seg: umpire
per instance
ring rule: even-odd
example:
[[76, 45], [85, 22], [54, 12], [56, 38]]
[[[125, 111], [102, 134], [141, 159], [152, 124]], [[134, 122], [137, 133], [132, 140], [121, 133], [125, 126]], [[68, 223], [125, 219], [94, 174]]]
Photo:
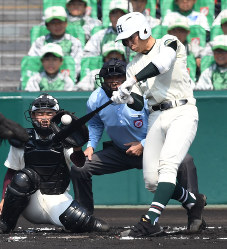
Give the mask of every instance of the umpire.
[[[142, 159], [143, 149], [147, 132], [148, 120], [149, 111], [146, 106], [140, 111], [136, 111], [130, 108], [125, 104], [118, 105], [113, 103], [102, 110], [88, 122], [89, 136], [89, 140], [87, 148], [84, 152], [87, 157], [85, 164], [82, 168], [73, 166], [71, 170], [73, 184], [75, 196], [75, 200], [88, 209], [91, 214], [94, 210], [94, 205], [92, 187], [92, 175], [101, 175], [114, 173], [131, 169], [142, 169]], [[126, 80], [126, 63], [116, 59], [112, 59], [105, 63], [96, 78], [101, 82], [101, 86], [94, 91], [89, 98], [87, 104], [87, 111], [91, 112], [109, 100], [112, 95], [112, 92], [117, 90], [120, 85]], [[198, 193], [198, 186], [196, 169], [192, 157], [187, 154], [178, 171], [178, 182], [189, 191], [194, 193]], [[103, 143], [103, 150], [93, 153], [105, 129], [111, 140]]]

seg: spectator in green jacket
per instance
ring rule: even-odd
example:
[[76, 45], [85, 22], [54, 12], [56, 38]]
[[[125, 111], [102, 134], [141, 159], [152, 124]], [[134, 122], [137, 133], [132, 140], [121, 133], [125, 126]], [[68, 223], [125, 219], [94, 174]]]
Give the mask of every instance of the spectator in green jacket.
[[73, 90], [74, 84], [73, 80], [70, 78], [67, 71], [60, 72], [60, 68], [62, 64], [63, 60], [63, 52], [61, 46], [57, 44], [51, 43], [49, 43], [42, 47], [41, 54], [41, 60], [43, 67], [44, 70], [35, 74], [29, 79], [25, 88], [26, 91], [69, 91]]
[[216, 36], [212, 42], [212, 46], [213, 54], [215, 62], [209, 67], [203, 71], [199, 79], [197, 84], [195, 86], [194, 90], [227, 90], [227, 35], [218, 35], [220, 36]]

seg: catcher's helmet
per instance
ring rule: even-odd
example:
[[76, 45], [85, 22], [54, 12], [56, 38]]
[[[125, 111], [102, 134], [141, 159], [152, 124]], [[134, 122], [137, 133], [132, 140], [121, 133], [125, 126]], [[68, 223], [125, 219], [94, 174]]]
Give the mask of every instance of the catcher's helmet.
[[46, 94], [42, 94], [38, 97], [31, 103], [28, 111], [25, 111], [29, 113], [29, 117], [26, 116], [26, 112], [25, 115], [26, 119], [31, 122], [33, 126], [37, 133], [41, 135], [46, 136], [50, 135], [52, 133], [52, 129], [49, 127], [43, 127], [40, 122], [39, 122], [31, 116], [36, 111], [42, 109], [50, 109], [56, 111], [54, 112], [58, 112], [60, 109], [57, 99], [50, 95], [45, 93]]
[[124, 15], [118, 19], [116, 27], [118, 35], [115, 41], [122, 40], [126, 39], [133, 35], [134, 33], [139, 32], [139, 35], [140, 39], [145, 40], [151, 35], [151, 28], [145, 17], [142, 13], [138, 12], [133, 12], [125, 15]]
[[105, 79], [107, 78], [111, 78], [113, 76], [126, 76], [126, 62], [119, 60], [115, 58], [113, 58], [108, 61], [109, 62], [104, 63], [104, 64], [99, 73], [99, 74], [96, 75], [96, 84], [101, 84], [101, 86], [106, 93], [108, 97], [111, 97], [113, 91], [109, 85], [105, 83]]

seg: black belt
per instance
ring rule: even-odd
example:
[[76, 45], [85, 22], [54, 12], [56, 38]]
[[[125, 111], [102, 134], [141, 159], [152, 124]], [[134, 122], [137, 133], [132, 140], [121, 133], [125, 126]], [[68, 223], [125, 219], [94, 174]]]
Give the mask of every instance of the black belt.
[[[152, 110], [155, 111], [162, 111], [178, 106], [184, 105], [189, 101], [186, 99], [181, 99], [183, 100], [171, 101], [165, 101], [159, 104], [155, 105], [152, 106]], [[172, 104], [175, 103], [175, 105]]]

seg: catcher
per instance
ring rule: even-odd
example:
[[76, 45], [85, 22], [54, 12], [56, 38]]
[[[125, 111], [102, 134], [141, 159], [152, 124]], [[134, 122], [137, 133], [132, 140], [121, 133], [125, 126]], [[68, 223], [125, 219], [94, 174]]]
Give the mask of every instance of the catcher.
[[[74, 118], [69, 112], [61, 111], [57, 100], [48, 94], [42, 94], [32, 102], [28, 111], [33, 127], [27, 130], [29, 137], [29, 141], [24, 144], [14, 140], [8, 141], [13, 144], [10, 149], [5, 165], [8, 169], [4, 181], [2, 202], [3, 206], [0, 222], [0, 233], [9, 233], [14, 229], [21, 214], [29, 221], [36, 224], [50, 224], [61, 227], [71, 232], [76, 232], [107, 231], [109, 228], [105, 222], [88, 214], [87, 210], [82, 207], [75, 201], [74, 202], [68, 191], [70, 179], [70, 166], [72, 163], [80, 166], [84, 164], [85, 157], [81, 149], [82, 145], [86, 143], [88, 139], [88, 132], [85, 125], [78, 128], [79, 132], [74, 132], [69, 138], [59, 142], [53, 142], [53, 133], [51, 126], [53, 121], [56, 130], [56, 125], [64, 114], [67, 114]], [[78, 134], [81, 135], [77, 138]]]

